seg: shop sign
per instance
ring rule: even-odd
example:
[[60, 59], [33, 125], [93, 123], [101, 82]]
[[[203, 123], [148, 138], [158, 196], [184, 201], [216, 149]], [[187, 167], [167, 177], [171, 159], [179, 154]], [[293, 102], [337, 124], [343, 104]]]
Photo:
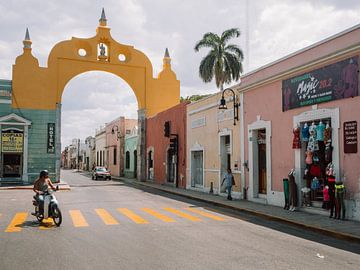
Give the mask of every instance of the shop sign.
[[298, 76], [282, 81], [282, 109], [285, 111], [296, 108], [340, 99], [358, 96], [358, 72], [359, 68], [358, 63], [358, 57], [353, 57]]
[[55, 153], [55, 123], [48, 123], [48, 127], [47, 142], [47, 152], [50, 153]]
[[14, 152], [19, 153], [23, 152], [23, 133], [6, 132], [3, 132], [2, 135], [2, 151], [3, 153], [10, 152]]
[[358, 143], [357, 136], [357, 121], [351, 121], [347, 122], [344, 122], [344, 153], [357, 153], [357, 147]]

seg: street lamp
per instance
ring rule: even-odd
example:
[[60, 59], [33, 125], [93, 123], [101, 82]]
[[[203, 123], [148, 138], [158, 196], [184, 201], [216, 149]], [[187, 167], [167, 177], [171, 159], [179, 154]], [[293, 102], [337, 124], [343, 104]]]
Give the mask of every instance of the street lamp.
[[118, 158], [119, 166], [119, 176], [121, 176], [121, 142], [120, 140], [122, 136], [120, 135], [122, 135], [120, 130], [118, 126], [116, 125], [115, 124], [112, 128], [111, 134], [115, 134], [115, 130], [117, 133], [117, 141], [119, 141], [119, 150], [118, 148], [119, 156], [119, 160]]
[[233, 99], [233, 103], [234, 121], [234, 125], [236, 125], [236, 120], [240, 120], [239, 119], [238, 111], [240, 104], [241, 103], [237, 102], [237, 97], [234, 91], [230, 88], [226, 88], [226, 89], [222, 91], [222, 96], [220, 101], [219, 110], [226, 110], [227, 108], [226, 101], [224, 95], [226, 91], [230, 91], [232, 93]]

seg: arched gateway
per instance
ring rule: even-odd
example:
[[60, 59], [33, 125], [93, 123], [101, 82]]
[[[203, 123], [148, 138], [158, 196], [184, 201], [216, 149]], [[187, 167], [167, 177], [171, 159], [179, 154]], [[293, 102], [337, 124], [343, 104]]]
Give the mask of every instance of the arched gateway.
[[[130, 46], [118, 43], [111, 36], [105, 15], [103, 10], [95, 36], [89, 39], [77, 38], [60, 42], [51, 50], [48, 60], [48, 67], [39, 67], [38, 61], [31, 53], [31, 42], [28, 31], [25, 36], [23, 54], [17, 57], [13, 70], [12, 86], [10, 90], [11, 99], [7, 103], [6, 109], [0, 109], [0, 130], [3, 134], [11, 132], [15, 134], [22, 133], [23, 145], [21, 151], [22, 155], [18, 164], [21, 168], [16, 176], [24, 182], [32, 182], [41, 169], [47, 168], [59, 180], [61, 148], [60, 144], [61, 102], [62, 94], [67, 83], [76, 76], [87, 71], [103, 71], [112, 73], [120, 77], [128, 83], [135, 93], [138, 104], [139, 129], [138, 162], [138, 177], [144, 180], [146, 176], [145, 119], [179, 103], [180, 97], [180, 84], [171, 68], [169, 55], [167, 49], [163, 61], [163, 69], [159, 74], [157, 78], [153, 78], [153, 70], [151, 62], [146, 55]], [[2, 153], [0, 164], [4, 165], [4, 153]], [[1, 180], [4, 181], [4, 167], [1, 171]]]

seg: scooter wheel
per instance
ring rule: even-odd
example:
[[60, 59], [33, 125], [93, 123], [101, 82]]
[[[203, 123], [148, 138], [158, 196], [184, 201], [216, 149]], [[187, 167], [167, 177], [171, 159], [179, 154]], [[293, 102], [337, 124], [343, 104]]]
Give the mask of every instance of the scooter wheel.
[[41, 223], [43, 221], [43, 217], [38, 215], [37, 218], [37, 220]]
[[52, 213], [52, 217], [54, 222], [57, 227], [59, 227], [61, 225], [62, 221], [62, 214], [60, 210], [57, 206], [53, 206]]

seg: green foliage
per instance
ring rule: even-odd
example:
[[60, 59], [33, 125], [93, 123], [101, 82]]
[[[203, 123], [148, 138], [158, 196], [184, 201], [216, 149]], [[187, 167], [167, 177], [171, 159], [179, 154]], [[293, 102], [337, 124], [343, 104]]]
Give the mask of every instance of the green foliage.
[[232, 28], [223, 32], [221, 36], [210, 32], [205, 34], [201, 40], [197, 42], [194, 49], [197, 53], [202, 48], [210, 48], [210, 50], [200, 63], [199, 70], [199, 75], [205, 83], [211, 82], [215, 76], [216, 85], [218, 89], [223, 90], [223, 85], [231, 83], [233, 81], [238, 81], [242, 72], [243, 53], [237, 45], [233, 44], [227, 44], [230, 39], [240, 36], [240, 30], [237, 28]]
[[186, 98], [182, 97], [180, 97], [180, 101], [181, 103], [184, 102], [188, 102], [186, 101], [193, 102], [194, 102], [206, 97], [210, 95], [208, 94], [204, 95], [195, 95], [187, 96]]

